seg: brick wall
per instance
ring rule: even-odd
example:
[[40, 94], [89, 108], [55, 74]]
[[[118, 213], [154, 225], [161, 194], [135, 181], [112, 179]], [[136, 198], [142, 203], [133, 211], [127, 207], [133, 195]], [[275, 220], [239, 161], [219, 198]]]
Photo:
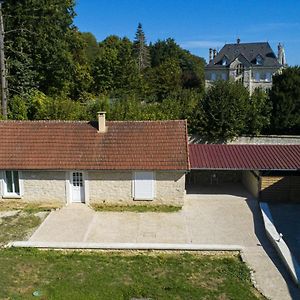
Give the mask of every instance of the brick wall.
[[260, 196], [261, 200], [266, 201], [284, 202], [287, 201], [296, 202], [300, 202], [300, 176], [261, 176], [261, 192]]

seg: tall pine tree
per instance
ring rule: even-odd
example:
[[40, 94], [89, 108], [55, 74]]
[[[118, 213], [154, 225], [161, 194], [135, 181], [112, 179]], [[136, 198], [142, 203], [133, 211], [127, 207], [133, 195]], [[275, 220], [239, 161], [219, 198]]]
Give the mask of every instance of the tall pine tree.
[[142, 24], [140, 23], [139, 23], [135, 37], [134, 44], [134, 52], [137, 59], [139, 70], [141, 72], [145, 69], [150, 66], [150, 56], [148, 47], [146, 43], [146, 40], [144, 32], [142, 28]]

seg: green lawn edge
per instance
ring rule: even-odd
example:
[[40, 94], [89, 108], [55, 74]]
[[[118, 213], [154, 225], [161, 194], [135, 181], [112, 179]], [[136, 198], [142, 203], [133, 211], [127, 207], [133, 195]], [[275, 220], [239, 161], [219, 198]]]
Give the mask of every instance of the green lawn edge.
[[182, 206], [161, 205], [117, 205], [97, 204], [91, 204], [90, 207], [96, 211], [100, 211], [121, 212], [135, 212], [139, 213], [150, 212], [159, 212], [168, 213], [177, 212], [181, 210]]

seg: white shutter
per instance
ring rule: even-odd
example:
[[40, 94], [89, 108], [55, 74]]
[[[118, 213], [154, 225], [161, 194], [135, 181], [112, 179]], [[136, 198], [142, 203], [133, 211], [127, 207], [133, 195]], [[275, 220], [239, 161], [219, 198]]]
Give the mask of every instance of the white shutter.
[[154, 198], [154, 173], [152, 172], [135, 172], [134, 175], [134, 199], [137, 200], [153, 200]]

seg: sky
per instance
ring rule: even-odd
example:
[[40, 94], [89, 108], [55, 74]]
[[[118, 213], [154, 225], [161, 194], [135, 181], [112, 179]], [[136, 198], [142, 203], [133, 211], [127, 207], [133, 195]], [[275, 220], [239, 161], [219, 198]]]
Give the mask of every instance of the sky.
[[125, 36], [133, 40], [139, 21], [142, 25], [148, 42], [153, 42], [171, 37], [182, 47], [208, 60], [208, 48], [221, 49], [225, 43], [235, 43], [238, 36], [244, 42], [263, 42], [268, 41], [277, 55], [277, 46], [280, 41], [285, 47], [287, 63], [291, 65], [300, 65], [300, 0], [294, 0], [191, 0], [77, 0], [75, 24], [81, 32], [92, 32], [99, 42], [109, 35]]

